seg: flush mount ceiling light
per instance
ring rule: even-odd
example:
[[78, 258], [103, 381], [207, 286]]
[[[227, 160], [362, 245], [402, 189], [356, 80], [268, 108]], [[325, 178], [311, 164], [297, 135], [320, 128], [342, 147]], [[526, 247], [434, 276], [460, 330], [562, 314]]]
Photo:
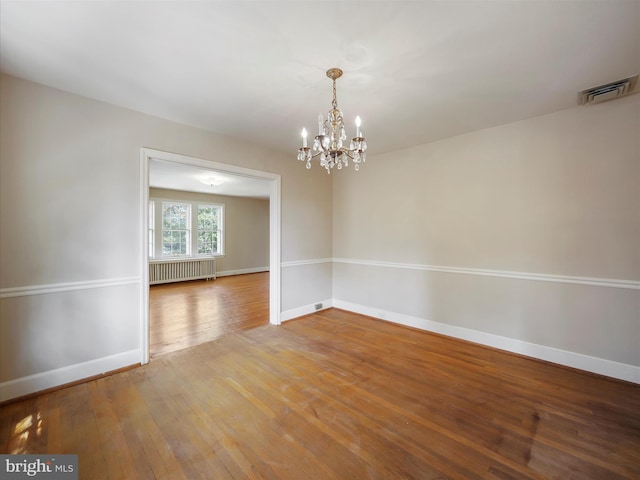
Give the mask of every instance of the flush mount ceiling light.
[[212, 187], [221, 185], [225, 182], [224, 181], [216, 177], [205, 177], [200, 179], [200, 182], [206, 185], [208, 185]]
[[313, 153], [307, 145], [307, 130], [303, 127], [302, 132], [303, 146], [299, 149], [297, 158], [301, 161], [305, 161], [307, 170], [311, 168], [311, 159], [320, 156], [320, 166], [324, 167], [329, 174], [335, 165], [338, 170], [348, 166], [350, 158], [353, 162], [355, 171], [359, 170], [360, 163], [365, 163], [366, 157], [367, 143], [360, 130], [361, 122], [359, 115], [355, 118], [356, 130], [356, 135], [352, 140], [348, 149], [342, 145], [347, 138], [343, 121], [343, 114], [338, 108], [336, 96], [336, 80], [342, 76], [343, 72], [340, 68], [331, 68], [325, 73], [333, 82], [333, 92], [332, 109], [328, 111], [327, 120], [323, 118], [322, 113], [318, 117], [318, 135], [314, 138]]

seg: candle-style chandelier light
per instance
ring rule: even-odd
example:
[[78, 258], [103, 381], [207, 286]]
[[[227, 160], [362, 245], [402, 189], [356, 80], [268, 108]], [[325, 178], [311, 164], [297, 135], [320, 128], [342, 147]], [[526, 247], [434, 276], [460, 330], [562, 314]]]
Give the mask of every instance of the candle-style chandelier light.
[[340, 68], [331, 68], [325, 73], [333, 82], [333, 94], [332, 109], [328, 112], [326, 121], [321, 113], [318, 118], [318, 135], [314, 138], [313, 149], [314, 154], [307, 145], [307, 130], [303, 127], [302, 132], [303, 145], [298, 152], [298, 160], [306, 162], [306, 168], [311, 169], [311, 159], [320, 156], [320, 166], [324, 167], [329, 174], [335, 165], [339, 170], [349, 165], [349, 158], [353, 163], [355, 171], [359, 170], [360, 163], [365, 163], [366, 157], [367, 143], [361, 132], [361, 121], [358, 115], [355, 120], [356, 128], [356, 135], [352, 140], [348, 149], [342, 144], [347, 138], [344, 126], [342, 111], [338, 108], [336, 96], [336, 80], [342, 76], [343, 72]]

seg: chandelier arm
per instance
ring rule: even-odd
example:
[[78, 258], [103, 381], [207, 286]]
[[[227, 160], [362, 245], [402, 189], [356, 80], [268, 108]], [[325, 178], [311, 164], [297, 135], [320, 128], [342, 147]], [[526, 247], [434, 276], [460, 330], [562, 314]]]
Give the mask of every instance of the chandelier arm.
[[353, 153], [355, 152], [350, 150], [349, 150], [345, 148], [341, 148], [343, 149], [338, 150], [344, 154], [346, 154], [349, 158], [353, 160], [354, 158]]

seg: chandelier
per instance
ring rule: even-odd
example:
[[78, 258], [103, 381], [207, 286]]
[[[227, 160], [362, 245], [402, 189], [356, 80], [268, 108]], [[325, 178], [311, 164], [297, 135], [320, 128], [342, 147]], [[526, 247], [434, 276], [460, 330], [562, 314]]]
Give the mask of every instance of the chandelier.
[[328, 112], [326, 121], [320, 113], [318, 119], [318, 133], [315, 137], [313, 145], [313, 153], [307, 145], [307, 130], [303, 127], [302, 132], [303, 145], [298, 151], [298, 160], [306, 162], [306, 168], [310, 170], [312, 158], [320, 157], [320, 166], [325, 168], [329, 174], [334, 166], [339, 170], [349, 165], [349, 159], [353, 163], [355, 171], [359, 170], [360, 163], [365, 163], [366, 157], [367, 143], [361, 132], [361, 121], [358, 115], [355, 120], [356, 128], [356, 135], [351, 141], [348, 149], [342, 144], [347, 138], [344, 126], [342, 111], [338, 108], [336, 96], [336, 80], [342, 76], [343, 72], [340, 68], [331, 68], [325, 73], [333, 82], [333, 93], [332, 108]]

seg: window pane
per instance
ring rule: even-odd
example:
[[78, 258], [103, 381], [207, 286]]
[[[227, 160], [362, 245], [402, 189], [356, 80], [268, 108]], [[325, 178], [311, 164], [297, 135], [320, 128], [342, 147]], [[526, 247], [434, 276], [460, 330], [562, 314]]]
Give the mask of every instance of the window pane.
[[189, 240], [190, 236], [189, 225], [189, 220], [190, 204], [184, 203], [163, 202], [162, 219], [163, 230], [162, 235], [163, 242], [162, 249], [163, 255], [168, 256], [184, 256], [189, 255]]
[[218, 228], [219, 213], [222, 207], [209, 205], [198, 205], [198, 253], [202, 255], [212, 255], [220, 253], [216, 239]]

